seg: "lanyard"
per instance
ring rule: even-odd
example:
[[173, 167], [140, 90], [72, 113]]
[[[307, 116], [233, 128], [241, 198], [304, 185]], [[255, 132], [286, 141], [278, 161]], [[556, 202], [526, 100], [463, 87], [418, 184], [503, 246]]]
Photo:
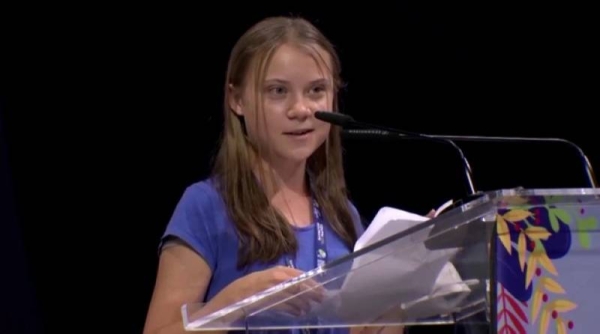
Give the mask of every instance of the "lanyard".
[[[326, 262], [327, 256], [324, 227], [323, 220], [319, 205], [315, 199], [312, 200], [313, 215], [315, 222], [316, 227], [315, 238], [315, 253], [316, 263], [317, 267], [322, 267]], [[295, 264], [293, 258], [287, 257], [287, 265], [292, 268], [295, 268]]]

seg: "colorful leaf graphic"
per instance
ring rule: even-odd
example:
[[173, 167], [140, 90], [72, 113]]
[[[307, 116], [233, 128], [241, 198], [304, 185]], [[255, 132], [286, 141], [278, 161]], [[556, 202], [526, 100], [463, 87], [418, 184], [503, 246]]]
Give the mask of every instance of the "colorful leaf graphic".
[[528, 288], [532, 281], [533, 277], [536, 267], [536, 256], [532, 254], [529, 258], [527, 262], [527, 269], [526, 276], [525, 287]]
[[525, 259], [526, 253], [526, 240], [524, 232], [519, 234], [518, 243], [518, 247], [517, 247], [519, 258], [519, 262], [521, 270], [522, 271], [524, 270], [526, 258]]
[[[507, 294], [505, 296], [507, 301], [508, 301], [512, 308], [514, 312], [520, 318], [522, 322], [527, 323], [528, 323], [528, 320], [526, 315], [517, 301], [511, 295]], [[517, 320], [513, 319], [513, 322], [520, 322]]]
[[589, 217], [582, 219], [578, 220], [577, 224], [578, 228], [578, 229], [588, 231], [594, 231], [597, 229], [598, 223], [597, 218], [592, 216], [593, 217]]
[[572, 220], [571, 216], [570, 215], [566, 210], [559, 208], [551, 208], [550, 211], [553, 215], [557, 216], [562, 222], [566, 224], [570, 224]]
[[533, 215], [530, 211], [522, 209], [514, 209], [505, 213], [502, 217], [507, 221], [512, 222], [510, 223], [521, 221], [529, 217], [533, 216]]
[[541, 314], [539, 326], [539, 333], [541, 334], [546, 334], [548, 329], [550, 317], [550, 312], [545, 308], [543, 308]]
[[539, 253], [535, 255], [530, 256], [532, 257], [536, 257], [541, 265], [548, 271], [556, 276], [558, 275], [558, 273], [554, 265], [550, 259], [548, 257], [546, 253]]
[[501, 241], [508, 253], [508, 254], [512, 254], [512, 249], [511, 245], [510, 236], [507, 223], [506, 222], [502, 217], [503, 216], [498, 215], [497, 218], [497, 233]]
[[517, 331], [516, 332], [520, 334], [526, 334], [527, 332], [524, 327], [512, 312], [507, 312], [510, 319]]
[[[559, 259], [567, 255], [571, 247], [572, 231], [577, 231], [582, 248], [592, 248], [590, 231], [599, 231], [600, 221], [597, 217], [586, 217], [586, 210], [569, 211], [569, 209], [549, 207], [547, 202], [540, 207], [530, 207], [537, 204], [532, 201], [528, 207], [511, 207], [507, 213], [504, 209], [496, 215], [496, 229], [499, 239], [503, 246], [498, 248], [503, 260], [499, 270], [503, 279], [498, 296], [498, 333], [526, 333], [528, 324], [539, 328], [534, 332], [544, 333], [553, 332], [565, 334], [575, 325], [563, 313], [576, 309], [578, 305], [566, 298], [568, 286], [563, 287], [558, 275], [558, 271], [553, 259]], [[525, 280], [525, 291], [521, 284]], [[527, 219], [534, 216], [535, 220]]]
[[[526, 334], [527, 332], [523, 324], [529, 323], [526, 314], [523, 310], [518, 301], [511, 295], [509, 291], [500, 284], [500, 294], [498, 295], [499, 311], [496, 318], [503, 323], [498, 333], [506, 333], [504, 332], [513, 333]], [[511, 306], [509, 309], [508, 304]]]
[[535, 240], [547, 240], [551, 235], [552, 234], [545, 229], [545, 228], [537, 226], [531, 226], [526, 229], [525, 232], [530, 239]]
[[550, 222], [552, 227], [555, 232], [558, 232], [560, 224], [559, 225], [558, 219], [560, 219], [563, 223], [568, 224], [570, 224], [572, 220], [571, 216], [569, 214], [566, 210], [558, 208], [550, 208], [549, 211], [549, 216]]
[[547, 290], [554, 293], [560, 294], [564, 294], [566, 293], [564, 289], [558, 282], [553, 279], [549, 277], [541, 277], [539, 281], [540, 285], [544, 287]]
[[577, 221], [577, 228], [579, 231], [578, 236], [579, 234], [579, 240], [582, 247], [589, 249], [591, 246], [590, 233], [589, 235], [588, 231], [593, 231], [597, 229], [598, 222], [596, 217], [588, 217], [578, 220]]
[[538, 287], [536, 289], [533, 296], [533, 302], [531, 308], [531, 313], [532, 323], [535, 323], [539, 314], [543, 299], [543, 294]]
[[577, 306], [576, 304], [568, 300], [564, 299], [558, 299], [551, 302], [546, 307], [550, 310], [554, 310], [558, 312], [563, 312], [561, 313], [567, 312], [576, 308]]
[[566, 325], [563, 319], [559, 317], [559, 318], [556, 319], [556, 322], [557, 334], [565, 334], [566, 332]]
[[589, 249], [591, 246], [591, 241], [589, 233], [588, 233], [584, 231], [580, 231], [578, 234], [580, 243], [581, 244], [583, 248]]
[[556, 216], [551, 213], [550, 212], [549, 217], [550, 223], [552, 228], [554, 232], [558, 232], [560, 229], [560, 225]]

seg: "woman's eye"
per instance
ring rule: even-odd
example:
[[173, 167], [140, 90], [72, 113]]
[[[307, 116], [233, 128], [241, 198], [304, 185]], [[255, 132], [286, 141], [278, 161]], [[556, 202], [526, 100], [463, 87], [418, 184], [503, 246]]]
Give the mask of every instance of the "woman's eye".
[[273, 87], [269, 88], [269, 92], [273, 94], [280, 95], [280, 94], [284, 94], [286, 93], [286, 89], [284, 87], [278, 86], [277, 87]]
[[316, 94], [322, 93], [327, 89], [323, 86], [318, 86], [313, 88], [313, 93], [318, 93]]

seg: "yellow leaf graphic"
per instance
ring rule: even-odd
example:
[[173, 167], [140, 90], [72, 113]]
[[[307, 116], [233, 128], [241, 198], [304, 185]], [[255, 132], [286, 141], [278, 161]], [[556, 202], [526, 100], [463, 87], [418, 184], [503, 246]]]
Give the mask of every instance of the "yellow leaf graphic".
[[518, 242], [518, 246], [517, 250], [518, 250], [519, 259], [520, 267], [523, 272], [525, 265], [526, 258], [525, 260], [526, 252], [526, 241], [524, 233], [520, 233], [519, 235]]
[[525, 232], [530, 239], [535, 240], [545, 240], [549, 238], [551, 234], [551, 233], [546, 230], [545, 228], [537, 226], [531, 226], [533, 227], [528, 227], [525, 231]]
[[524, 208], [515, 208], [505, 213], [503, 216], [504, 219], [510, 222], [516, 222], [524, 220], [529, 217], [532, 217], [534, 214], [526, 209]]
[[513, 209], [504, 214], [503, 217], [506, 221], [512, 222], [516, 222], [521, 221], [533, 215], [530, 211], [521, 209]]
[[558, 275], [558, 273], [555, 267], [551, 261], [548, 257], [546, 253], [540, 253], [535, 256], [539, 259], [539, 263], [548, 271], [556, 276]]
[[545, 307], [542, 311], [540, 319], [539, 332], [540, 334], [544, 334], [547, 333], [550, 317], [550, 313]]
[[539, 314], [539, 311], [542, 304], [543, 294], [539, 289], [540, 288], [536, 288], [535, 292], [534, 290], [533, 301], [531, 311], [531, 316], [533, 320], [532, 323], [536, 323], [535, 322]]
[[536, 267], [536, 256], [532, 255], [528, 258], [527, 264], [526, 281], [525, 285], [526, 289], [528, 288], [532, 281], [533, 277]]
[[549, 277], [544, 277], [540, 279], [540, 283], [545, 289], [554, 293], [561, 294], [567, 293], [564, 289], [558, 282], [553, 279]]
[[559, 317], [559, 318], [556, 319], [556, 322], [557, 334], [566, 334], [566, 327], [565, 323], [563, 319]]
[[503, 216], [497, 216], [497, 232], [499, 237], [501, 241], [508, 253], [509, 254], [511, 254], [512, 247], [511, 246], [510, 235], [508, 230], [508, 226], [506, 222], [502, 217]]
[[557, 299], [548, 304], [548, 306], [547, 306], [550, 310], [554, 310], [558, 312], [567, 312], [576, 308], [577, 306], [576, 304], [568, 300], [564, 299]]

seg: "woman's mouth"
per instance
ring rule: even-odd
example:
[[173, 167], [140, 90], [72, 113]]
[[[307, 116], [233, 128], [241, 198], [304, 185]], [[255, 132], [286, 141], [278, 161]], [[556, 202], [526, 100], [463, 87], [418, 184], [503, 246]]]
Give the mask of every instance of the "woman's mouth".
[[284, 133], [285, 135], [296, 136], [302, 136], [307, 134], [313, 131], [313, 129], [298, 129], [300, 130], [289, 131]]

